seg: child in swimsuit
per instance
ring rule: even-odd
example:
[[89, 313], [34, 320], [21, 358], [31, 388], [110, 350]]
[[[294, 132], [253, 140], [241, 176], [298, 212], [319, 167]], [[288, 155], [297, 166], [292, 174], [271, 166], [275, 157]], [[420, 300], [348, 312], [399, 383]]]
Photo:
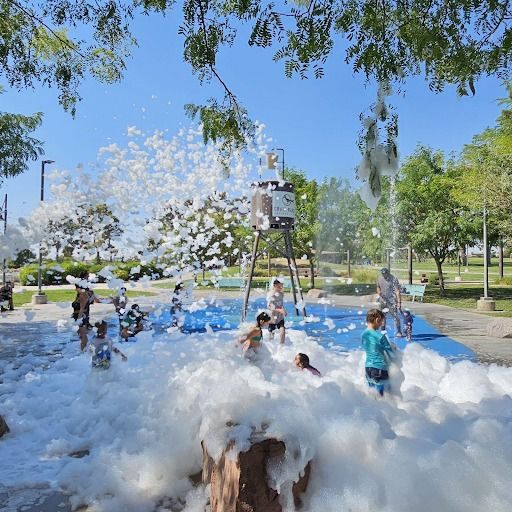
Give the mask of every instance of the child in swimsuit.
[[111, 354], [112, 352], [120, 356], [123, 361], [127, 361], [127, 357], [120, 350], [113, 346], [112, 341], [107, 336], [107, 324], [105, 321], [96, 322], [95, 326], [97, 330], [96, 335], [91, 342], [91, 349], [93, 353], [92, 362], [92, 368], [99, 368], [108, 369], [110, 366]]
[[309, 371], [313, 375], [321, 377], [321, 374], [318, 369], [312, 366], [311, 366], [309, 358], [306, 354], [300, 353], [299, 353], [295, 356], [294, 361], [295, 365], [299, 368], [303, 370]]
[[268, 326], [271, 319], [269, 315], [265, 312], [261, 312], [256, 319], [256, 325], [246, 334], [239, 339], [239, 343], [243, 345], [243, 356], [249, 358], [253, 355], [257, 353], [261, 346], [262, 339], [263, 335], [262, 328]]

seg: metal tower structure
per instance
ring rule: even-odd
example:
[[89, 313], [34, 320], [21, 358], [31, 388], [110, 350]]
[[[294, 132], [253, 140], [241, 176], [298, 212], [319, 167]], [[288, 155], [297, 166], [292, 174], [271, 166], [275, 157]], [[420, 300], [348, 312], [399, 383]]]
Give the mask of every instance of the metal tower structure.
[[[289, 271], [294, 304], [303, 303], [303, 296], [300, 284], [299, 276], [292, 245], [291, 232], [294, 228], [295, 214], [295, 200], [293, 183], [282, 181], [263, 181], [256, 184], [253, 188], [253, 194], [251, 204], [251, 224], [255, 234], [248, 279], [246, 285], [242, 313], [242, 320], [245, 320], [256, 262], [263, 252], [259, 247], [261, 240], [265, 241], [268, 247], [272, 247], [277, 253], [286, 258]], [[305, 308], [300, 310], [296, 307], [296, 313], [306, 315]], [[280, 233], [275, 240], [270, 238], [271, 233]]]

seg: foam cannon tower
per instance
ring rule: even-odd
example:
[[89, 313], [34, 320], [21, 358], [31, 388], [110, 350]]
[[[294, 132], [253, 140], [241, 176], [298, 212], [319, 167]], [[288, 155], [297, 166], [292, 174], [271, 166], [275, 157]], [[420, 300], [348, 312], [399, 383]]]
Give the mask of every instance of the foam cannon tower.
[[[296, 306], [299, 302], [303, 308], [303, 297], [291, 239], [291, 232], [294, 228], [295, 216], [295, 197], [293, 184], [287, 181], [261, 181], [253, 186], [251, 206], [251, 225], [255, 232], [255, 236], [248, 279], [245, 290], [245, 294], [242, 312], [242, 320], [245, 320], [255, 266], [258, 258], [262, 255], [263, 251], [259, 250], [259, 245], [261, 240], [265, 241], [268, 248], [272, 247], [275, 251], [286, 259], [289, 272], [293, 297]], [[301, 314], [306, 315], [305, 308], [300, 310], [296, 307], [297, 315]], [[279, 233], [279, 237], [270, 237], [275, 233]]]

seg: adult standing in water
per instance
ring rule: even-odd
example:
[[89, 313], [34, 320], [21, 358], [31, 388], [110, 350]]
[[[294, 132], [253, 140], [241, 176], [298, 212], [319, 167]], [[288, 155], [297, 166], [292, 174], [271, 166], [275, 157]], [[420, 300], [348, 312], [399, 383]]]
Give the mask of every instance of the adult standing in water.
[[[400, 285], [398, 279], [392, 275], [388, 268], [382, 268], [377, 281], [377, 288], [376, 290], [379, 297], [380, 306], [383, 311], [387, 309], [394, 321], [396, 326], [396, 337], [402, 337], [401, 324], [399, 315], [401, 310], [401, 298]], [[382, 327], [385, 328], [385, 321]]]
[[75, 286], [77, 295], [72, 304], [73, 312], [72, 317], [77, 323], [78, 329], [78, 333], [80, 340], [80, 347], [83, 352], [88, 344], [87, 334], [89, 318], [88, 314], [89, 310], [89, 296], [86, 289], [77, 284]]

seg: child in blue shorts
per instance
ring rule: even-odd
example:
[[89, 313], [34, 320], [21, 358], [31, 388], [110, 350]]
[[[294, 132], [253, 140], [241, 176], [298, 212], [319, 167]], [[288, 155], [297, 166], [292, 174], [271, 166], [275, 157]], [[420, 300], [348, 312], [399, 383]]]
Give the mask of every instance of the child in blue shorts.
[[385, 316], [383, 312], [377, 309], [370, 309], [366, 315], [367, 327], [361, 336], [363, 347], [366, 353], [366, 360], [365, 367], [366, 379], [370, 387], [374, 387], [378, 392], [380, 396], [383, 396], [385, 388], [389, 385], [388, 362], [393, 355], [394, 349], [390, 344], [385, 334], [381, 333], [381, 326], [385, 320]]

